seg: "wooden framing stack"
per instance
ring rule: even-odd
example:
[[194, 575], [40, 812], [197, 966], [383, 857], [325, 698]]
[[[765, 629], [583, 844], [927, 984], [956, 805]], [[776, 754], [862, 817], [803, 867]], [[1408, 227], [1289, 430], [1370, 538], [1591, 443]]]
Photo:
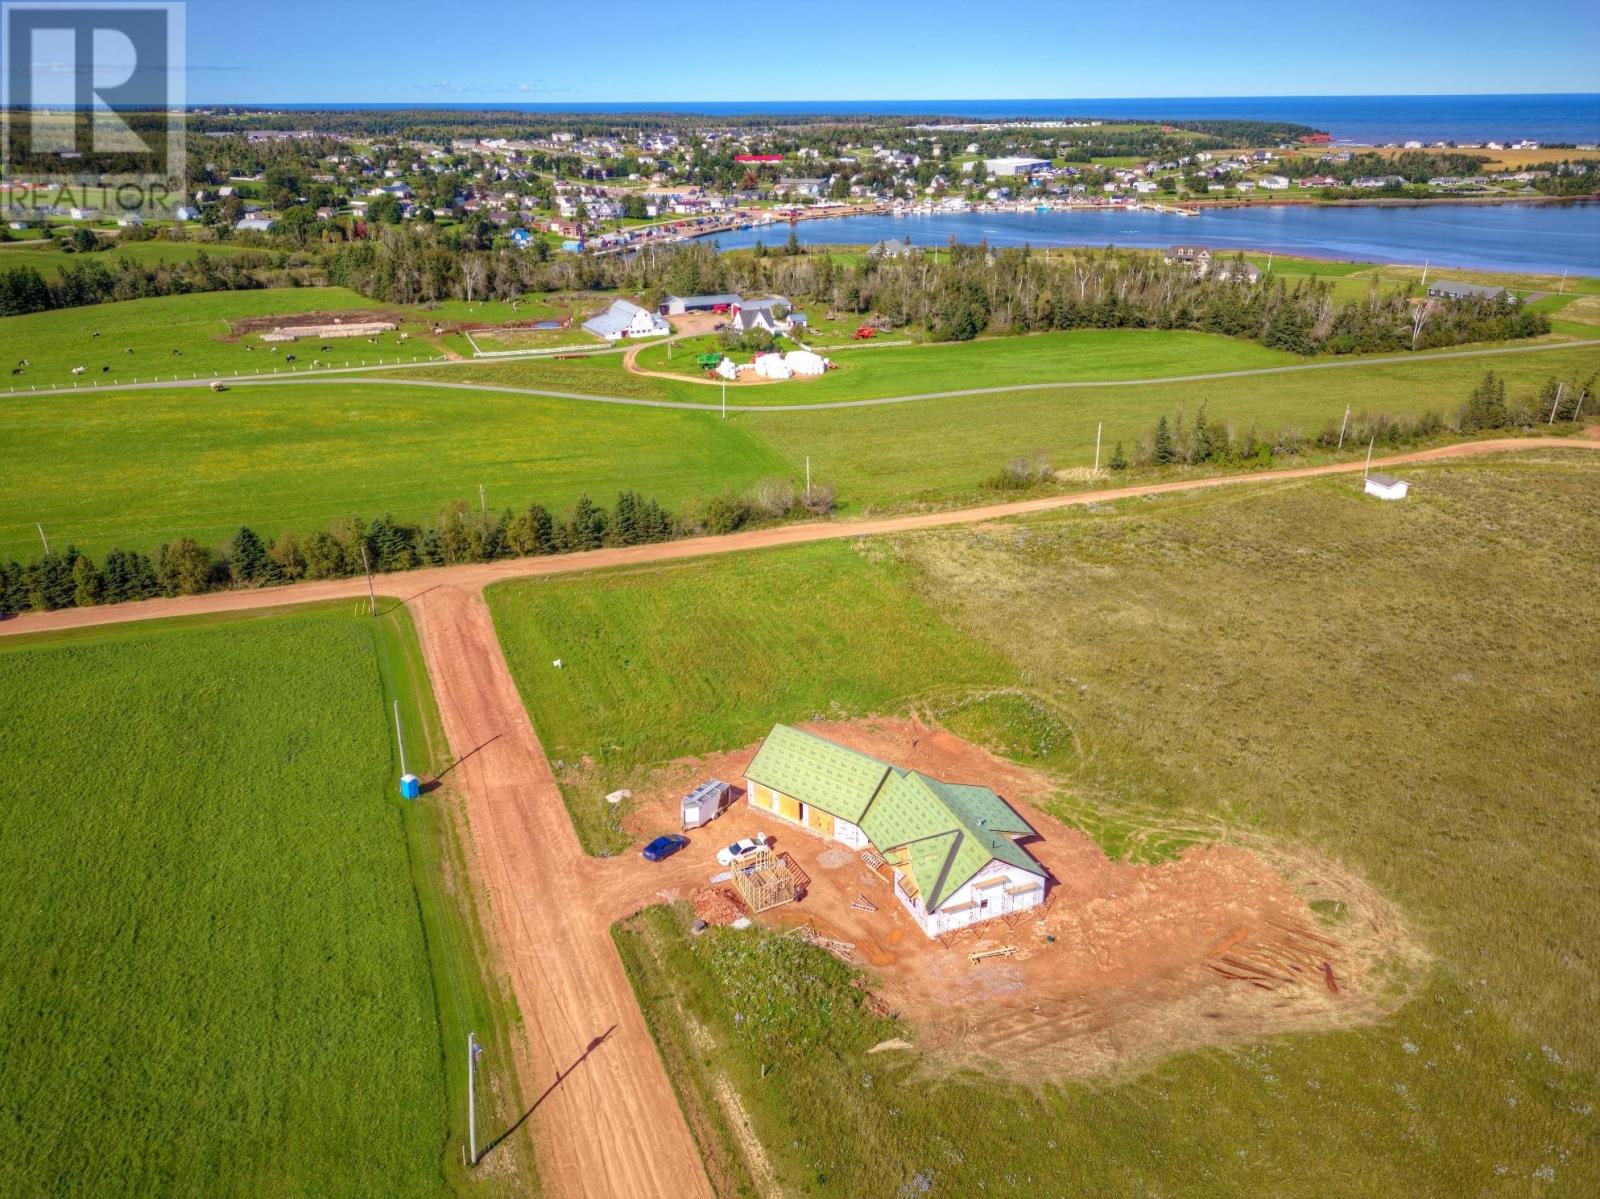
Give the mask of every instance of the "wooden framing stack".
[[795, 898], [797, 882], [786, 861], [774, 856], [766, 846], [762, 846], [735, 859], [731, 865], [732, 883], [751, 913], [757, 913], [792, 902]]

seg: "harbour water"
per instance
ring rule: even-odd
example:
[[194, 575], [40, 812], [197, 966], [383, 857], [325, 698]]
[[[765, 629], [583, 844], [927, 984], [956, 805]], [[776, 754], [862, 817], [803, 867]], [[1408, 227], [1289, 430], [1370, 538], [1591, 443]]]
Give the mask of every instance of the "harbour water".
[[[1442, 95], [1002, 99], [928, 99], [848, 101], [662, 101], [574, 102], [557, 99], [495, 103], [435, 103], [428, 108], [526, 112], [703, 114], [708, 116], [933, 115], [979, 121], [1087, 119], [1136, 120], [1242, 119], [1292, 122], [1326, 130], [1338, 141], [1366, 144], [1402, 143], [1407, 140], [1474, 142], [1532, 140], [1544, 143], [1590, 144], [1600, 141], [1600, 93]], [[343, 108], [402, 109], [418, 104], [274, 104], [269, 108], [311, 110]]]
[[[952, 237], [966, 244], [986, 239], [991, 246], [1095, 246], [1160, 247], [1175, 243], [1194, 243], [1225, 250], [1273, 251], [1322, 258], [1561, 274], [1600, 276], [1600, 204], [1579, 202], [1354, 206], [1283, 205], [1208, 209], [1191, 218], [1145, 209], [1107, 208], [1041, 212], [988, 211], [849, 217], [800, 221], [793, 228], [801, 244], [870, 244], [886, 238], [908, 238], [922, 246], [942, 246]], [[759, 240], [776, 249], [788, 238], [789, 226], [782, 223], [717, 235], [721, 249], [749, 247]]]

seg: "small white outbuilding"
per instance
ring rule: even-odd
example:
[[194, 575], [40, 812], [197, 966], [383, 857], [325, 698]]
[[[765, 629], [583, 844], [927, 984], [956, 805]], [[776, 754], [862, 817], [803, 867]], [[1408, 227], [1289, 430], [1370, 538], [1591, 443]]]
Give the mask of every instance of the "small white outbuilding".
[[1386, 474], [1372, 473], [1366, 476], [1364, 487], [1365, 493], [1383, 500], [1400, 500], [1406, 497], [1409, 487], [1407, 482]]

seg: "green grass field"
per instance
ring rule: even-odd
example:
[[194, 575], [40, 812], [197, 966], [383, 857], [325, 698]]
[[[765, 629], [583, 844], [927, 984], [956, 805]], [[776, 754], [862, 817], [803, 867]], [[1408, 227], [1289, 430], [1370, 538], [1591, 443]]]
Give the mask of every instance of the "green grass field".
[[743, 413], [731, 418], [792, 462], [810, 454], [815, 478], [833, 483], [850, 509], [974, 499], [981, 483], [1014, 458], [1043, 449], [1058, 468], [1093, 466], [1096, 429], [1103, 422], [1102, 463], [1120, 439], [1129, 453], [1161, 416], [1185, 410], [1191, 418], [1203, 402], [1211, 421], [1234, 425], [1241, 435], [1253, 422], [1264, 437], [1292, 427], [1312, 437], [1329, 421], [1338, 424], [1348, 403], [1354, 412], [1412, 416], [1432, 409], [1451, 418], [1486, 370], [1505, 377], [1511, 396], [1533, 395], [1550, 376], [1581, 382], [1600, 368], [1600, 346], [1530, 354], [1354, 366], [1277, 375], [1128, 387], [1058, 390], [932, 400], [825, 412]]
[[[230, 320], [312, 312], [374, 311], [386, 308], [342, 288], [283, 288], [168, 296], [44, 312], [0, 319], [0, 334], [6, 345], [6, 384], [16, 395], [30, 390], [71, 389], [74, 382], [82, 386], [197, 375], [202, 378], [290, 370], [284, 356], [294, 353], [298, 370], [320, 358], [330, 365], [374, 363], [380, 358], [439, 357], [426, 334], [433, 313], [418, 312], [407, 342], [399, 341], [401, 331], [380, 335], [372, 345], [364, 337], [320, 343], [312, 339], [272, 347], [253, 335], [230, 340]], [[79, 377], [70, 372], [81, 365], [86, 371]], [[329, 344], [331, 352], [321, 353], [320, 344]]]
[[[1295, 356], [1241, 340], [1184, 331], [1128, 330], [1086, 330], [923, 346], [888, 347], [839, 356], [840, 368], [816, 380], [730, 389], [730, 402], [745, 404], [811, 403], [1027, 383], [1177, 375], [1284, 365], [1299, 361]], [[554, 365], [592, 376], [590, 391], [715, 404], [718, 391], [695, 383], [633, 377], [623, 386], [646, 385], [639, 391], [614, 389], [625, 370], [617, 358]], [[584, 387], [581, 383], [550, 384], [539, 382], [547, 364], [519, 363], [452, 369], [451, 377], [473, 377], [532, 386]], [[669, 369], [666, 346], [654, 344], [638, 355], [643, 369]], [[686, 370], [675, 346], [672, 368]], [[417, 372], [420, 377], [441, 377], [435, 368]]]
[[[932, 685], [979, 685], [1000, 680], [1004, 667], [995, 657], [961, 641], [906, 588], [903, 572], [892, 564], [877, 572], [861, 571], [850, 552], [825, 544], [784, 554], [679, 563], [624, 573], [603, 573], [498, 584], [486, 592], [507, 658], [549, 758], [570, 764], [591, 756], [594, 770], [564, 772], [564, 791], [582, 840], [591, 853], [624, 845], [618, 811], [600, 797], [632, 782], [638, 769], [677, 755], [735, 748], [761, 737], [778, 718], [873, 712]], [[839, 651], [863, 644], [885, 627], [898, 632], [865, 669]], [[805, 671], [751, 671], [756, 662], [806, 662]], [[557, 657], [565, 663], [559, 672], [548, 666]]]
[[628, 409], [510, 395], [318, 382], [285, 386], [237, 386], [219, 394], [203, 389], [6, 398], [10, 438], [6, 481], [0, 488], [0, 556], [33, 557], [38, 520], [56, 545], [72, 543], [93, 554], [115, 546], [148, 550], [179, 534], [218, 544], [247, 523], [265, 536], [312, 531], [341, 516], [393, 514], [403, 519], [430, 520], [453, 499], [477, 500], [480, 483], [495, 510], [537, 502], [562, 510], [585, 491], [608, 506], [620, 489], [637, 488], [669, 505], [792, 471], [785, 461], [745, 428], [706, 413]]
[[36, 269], [47, 279], [54, 278], [65, 265], [99, 263], [115, 273], [120, 261], [129, 260], [150, 268], [160, 263], [190, 262], [202, 253], [216, 260], [248, 256], [271, 259], [275, 252], [220, 242], [155, 240], [111, 243], [111, 248], [89, 254], [67, 253], [51, 248], [36, 249], [23, 243], [0, 244], [0, 271], [26, 266]]
[[[845, 966], [792, 940], [726, 931], [693, 938], [680, 911], [654, 908], [616, 933], [642, 1004], [718, 1171], [758, 1191], [716, 1094], [734, 1087], [783, 1194], [1582, 1195], [1598, 1187], [1600, 1048], [1591, 1021], [1600, 989], [1586, 946], [1597, 916], [1592, 863], [1600, 757], [1588, 730], [1599, 707], [1600, 613], [1594, 589], [1600, 531], [1575, 517], [1600, 502], [1600, 461], [1554, 452], [1408, 470], [1413, 496], [1397, 506], [1368, 501], [1348, 478], [1206, 495], [1175, 495], [993, 528], [962, 529], [494, 589], [490, 602], [534, 721], [553, 756], [612, 755], [618, 765], [740, 743], [771, 720], [952, 703], [959, 688], [1011, 682], [1069, 722], [1079, 754], [1050, 763], [1062, 780], [1056, 810], [1095, 831], [1209, 829], [1307, 844], [1354, 867], [1399, 907], [1435, 962], [1405, 1004], [1375, 1027], [1174, 1055], [1139, 1076], [1018, 1088], [975, 1075], [931, 1075], [912, 1054], [865, 1056], [870, 1045], [915, 1031], [867, 1012]], [[995, 711], [962, 731], [1017, 745], [1016, 718]], [[711, 596], [717, 612], [715, 639], [675, 615], [699, 610]], [[559, 678], [540, 666], [569, 654]]]
[[[0, 813], [0, 1041], [0, 1190], [8, 1194], [437, 1195], [461, 1190], [465, 1076], [457, 1049], [470, 1025], [501, 1046], [514, 1034], [515, 1007], [490, 987], [446, 788], [412, 805], [399, 800], [389, 701], [399, 699], [410, 732], [408, 764], [428, 776], [450, 760], [414, 635], [402, 608], [375, 622], [345, 603], [252, 616], [150, 623], [0, 642], [0, 768], [9, 782]], [[502, 1129], [520, 1112], [509, 1070], [495, 1069], [481, 1124]], [[532, 1184], [526, 1146], [513, 1141], [496, 1193]]]
[[[1271, 435], [1291, 426], [1310, 436], [1345, 410], [1410, 415], [1431, 409], [1452, 415], [1486, 369], [1505, 375], [1512, 395], [1532, 394], [1552, 375], [1579, 382], [1600, 367], [1600, 349], [1578, 349], [1482, 358], [1429, 360], [1188, 383], [1034, 391], [823, 411], [734, 413], [725, 423], [714, 414], [621, 407], [500, 394], [321, 382], [278, 387], [17, 395], [6, 398], [12, 452], [0, 494], [0, 557], [32, 558], [40, 521], [55, 545], [75, 544], [94, 555], [114, 546], [147, 551], [180, 534], [218, 544], [246, 523], [268, 536], [316, 529], [341, 516], [392, 513], [406, 519], [429, 520], [450, 500], [474, 498], [481, 483], [495, 509], [536, 501], [561, 509], [586, 491], [603, 503], [630, 487], [673, 505], [773, 476], [800, 477], [810, 455], [815, 479], [835, 485], [844, 511], [974, 499], [982, 482], [1014, 457], [1043, 449], [1060, 468], [1092, 465], [1096, 427], [1104, 422], [1103, 457], [1121, 440], [1129, 452], [1160, 416], [1207, 403], [1210, 419]], [[650, 391], [657, 382], [622, 372], [617, 354], [592, 361], [486, 368], [519, 377], [529, 370], [552, 389]], [[479, 376], [484, 367], [435, 370], [440, 380]]]

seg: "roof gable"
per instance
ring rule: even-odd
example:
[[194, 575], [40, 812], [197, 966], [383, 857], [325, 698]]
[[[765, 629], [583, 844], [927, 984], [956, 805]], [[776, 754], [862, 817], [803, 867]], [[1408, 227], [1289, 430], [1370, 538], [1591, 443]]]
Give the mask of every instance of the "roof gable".
[[826, 739], [780, 723], [773, 728], [745, 772], [747, 778], [853, 824], [858, 824], [891, 770], [887, 764]]
[[945, 783], [915, 771], [895, 772], [861, 820], [861, 828], [881, 851], [906, 847], [908, 867], [928, 909], [932, 911], [994, 859], [1042, 877], [1041, 865], [1010, 837], [1033, 834], [1034, 829], [993, 791], [984, 787]]

